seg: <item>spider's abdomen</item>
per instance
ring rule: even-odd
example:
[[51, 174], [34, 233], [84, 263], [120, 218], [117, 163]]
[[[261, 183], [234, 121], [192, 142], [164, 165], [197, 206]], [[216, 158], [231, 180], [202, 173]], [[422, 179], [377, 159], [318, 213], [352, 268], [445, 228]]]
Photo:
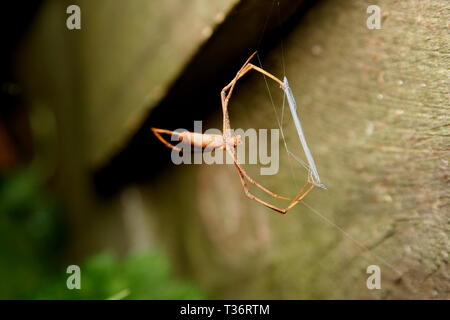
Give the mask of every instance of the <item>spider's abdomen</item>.
[[212, 134], [204, 134], [193, 132], [184, 131], [186, 132], [181, 132], [179, 137], [182, 142], [190, 145], [194, 147], [199, 147], [203, 149], [207, 149], [210, 150], [220, 148], [224, 146], [224, 140], [222, 135]]

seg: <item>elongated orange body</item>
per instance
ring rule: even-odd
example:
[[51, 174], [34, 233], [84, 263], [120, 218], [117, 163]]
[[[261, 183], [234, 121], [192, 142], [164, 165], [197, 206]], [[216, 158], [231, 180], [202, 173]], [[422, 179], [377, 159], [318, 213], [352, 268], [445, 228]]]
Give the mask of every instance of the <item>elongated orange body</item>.
[[195, 147], [199, 147], [203, 149], [216, 149], [224, 147], [225, 143], [224, 144], [224, 139], [222, 135], [212, 134], [205, 134], [194, 132], [185, 131], [179, 133], [179, 139], [184, 143]]
[[170, 148], [180, 151], [180, 149], [170, 144], [161, 137], [160, 133], [173, 135], [178, 136], [180, 141], [187, 145], [190, 145], [194, 147], [198, 147], [203, 149], [210, 150], [225, 148], [227, 144], [228, 145], [233, 146], [237, 146], [242, 143], [241, 136], [237, 135], [235, 136], [231, 136], [226, 142], [222, 135], [216, 134], [204, 134], [196, 132], [182, 131], [172, 131], [164, 129], [154, 128], [150, 128], [160, 141]]

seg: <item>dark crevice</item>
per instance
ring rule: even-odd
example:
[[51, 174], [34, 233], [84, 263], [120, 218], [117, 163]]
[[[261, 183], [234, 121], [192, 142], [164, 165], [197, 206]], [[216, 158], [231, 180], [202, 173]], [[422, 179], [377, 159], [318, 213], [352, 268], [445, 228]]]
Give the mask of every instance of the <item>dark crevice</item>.
[[[4, 139], [9, 139], [12, 144], [5, 149], [5, 145], [0, 144], [0, 152], [4, 155], [8, 153], [12, 155], [16, 163], [28, 162], [31, 158], [32, 152], [31, 134], [28, 121], [26, 104], [24, 100], [22, 87], [15, 74], [15, 63], [17, 52], [22, 40], [30, 28], [41, 6], [42, 1], [4, 1], [0, 6], [0, 29], [2, 45], [2, 50], [0, 50], [0, 130]], [[4, 163], [0, 163], [1, 168]]]
[[221, 110], [220, 103], [220, 91], [233, 77], [242, 64], [256, 49], [261, 59], [273, 48], [279, 44], [279, 39], [285, 37], [301, 20], [304, 15], [317, 1], [280, 1], [280, 9], [277, 8], [277, 2], [265, 1], [263, 8], [260, 1], [247, 1], [233, 9], [227, 18], [217, 29], [211, 38], [205, 43], [172, 86], [164, 99], [151, 112], [140, 128], [121, 151], [113, 157], [107, 165], [95, 171], [93, 176], [95, 188], [98, 194], [105, 197], [112, 196], [127, 184], [147, 182], [159, 176], [163, 170], [168, 169], [175, 165], [170, 161], [170, 149], [162, 145], [150, 132], [150, 127], [155, 127], [173, 130], [179, 128], [193, 130], [194, 120], [206, 120], [208, 116]]

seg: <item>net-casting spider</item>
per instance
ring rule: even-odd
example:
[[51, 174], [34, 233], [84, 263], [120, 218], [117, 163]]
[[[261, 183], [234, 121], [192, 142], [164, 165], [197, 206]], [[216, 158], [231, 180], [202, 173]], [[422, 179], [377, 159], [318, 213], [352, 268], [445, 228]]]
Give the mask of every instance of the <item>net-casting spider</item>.
[[[165, 145], [170, 148], [179, 151], [183, 150], [175, 146], [165, 140], [160, 134], [167, 134], [177, 136], [178, 140], [188, 145], [195, 147], [212, 149], [225, 149], [232, 158], [239, 175], [244, 191], [247, 197], [260, 203], [269, 208], [282, 214], [284, 214], [291, 209], [310, 193], [316, 183], [309, 180], [302, 186], [294, 198], [290, 198], [278, 195], [261, 185], [250, 177], [244, 169], [238, 162], [236, 155], [236, 148], [241, 142], [241, 137], [236, 135], [232, 135], [228, 111], [228, 104], [234, 88], [238, 80], [248, 72], [252, 70], [259, 72], [273, 80], [279, 84], [283, 90], [288, 88], [287, 84], [268, 72], [250, 63], [256, 53], [255, 51], [247, 60], [228, 85], [223, 88], [221, 92], [221, 100], [223, 115], [223, 135], [211, 134], [205, 134], [194, 132], [185, 131], [179, 132], [156, 128], [150, 128], [156, 137]], [[286, 208], [280, 208], [267, 202], [252, 194], [248, 188], [247, 181], [274, 198], [290, 201]]]

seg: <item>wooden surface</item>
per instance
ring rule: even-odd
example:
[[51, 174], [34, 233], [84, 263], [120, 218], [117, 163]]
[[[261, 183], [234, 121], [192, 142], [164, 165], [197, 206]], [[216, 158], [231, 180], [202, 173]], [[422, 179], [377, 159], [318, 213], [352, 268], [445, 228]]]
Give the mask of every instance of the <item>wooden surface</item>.
[[[281, 217], [245, 197], [234, 168], [223, 166], [206, 166], [190, 168], [175, 168], [165, 178], [173, 182], [163, 182], [146, 194], [158, 193], [155, 202], [160, 203], [161, 234], [166, 243], [170, 243], [181, 270], [192, 275], [219, 298], [448, 298], [449, 209], [448, 196], [449, 123], [448, 84], [448, 12], [444, 1], [379, 1], [384, 17], [381, 30], [368, 30], [365, 25], [367, 16], [365, 3], [353, 1], [341, 2], [322, 1], [312, 8], [283, 41], [286, 73], [299, 102], [303, 124], [324, 183], [329, 187], [327, 191], [317, 190], [305, 201], [312, 209], [302, 205]], [[238, 87], [239, 92], [231, 103], [232, 126], [238, 128], [247, 126], [276, 128], [264, 81], [255, 74]], [[382, 277], [382, 290], [368, 290], [366, 285], [368, 265], [380, 265]], [[283, 74], [279, 44], [263, 62], [264, 67], [279, 76]], [[259, 178], [281, 193], [291, 193], [290, 174], [275, 178]], [[292, 125], [285, 135], [296, 137]], [[220, 116], [212, 124], [220, 128]]]

